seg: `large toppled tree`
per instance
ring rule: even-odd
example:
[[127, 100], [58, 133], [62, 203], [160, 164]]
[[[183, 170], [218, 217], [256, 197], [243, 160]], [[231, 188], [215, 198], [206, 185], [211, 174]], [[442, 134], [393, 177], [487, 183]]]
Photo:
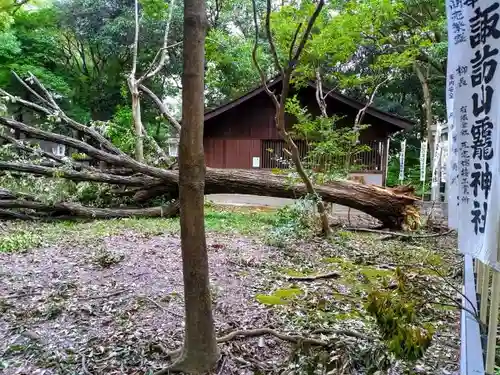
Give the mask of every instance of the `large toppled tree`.
[[[41, 176], [78, 181], [91, 181], [98, 183], [112, 185], [112, 194], [129, 197], [129, 216], [134, 216], [134, 209], [140, 209], [151, 204], [157, 198], [177, 200], [178, 196], [178, 171], [156, 167], [139, 162], [116, 147], [96, 128], [78, 122], [68, 116], [41, 82], [33, 76], [27, 81], [21, 81], [25, 89], [30, 91], [35, 100], [31, 101], [18, 98], [0, 89], [0, 95], [4, 101], [13, 102], [48, 118], [54, 119], [69, 130], [77, 130], [82, 137], [76, 138], [14, 120], [5, 116], [0, 116], [0, 126], [24, 134], [31, 139], [42, 140], [64, 145], [97, 161], [103, 161], [111, 167], [103, 171], [68, 157], [60, 157], [47, 152], [43, 152], [20, 140], [15, 139], [4, 132], [3, 141], [9, 142], [22, 153], [36, 155], [37, 159], [45, 162], [41, 166], [39, 162], [19, 161], [0, 161], [0, 171]], [[342, 180], [336, 180], [316, 187], [316, 193], [326, 202], [339, 204], [360, 210], [380, 220], [385, 227], [400, 228], [409, 216], [419, 215], [415, 206], [416, 200], [412, 197], [395, 193], [388, 189]], [[205, 179], [205, 194], [230, 193], [295, 198], [307, 195], [309, 191], [304, 184], [292, 182], [287, 178], [264, 171], [245, 171], [207, 168]], [[6, 210], [12, 213], [21, 213], [33, 218], [59, 217], [59, 210], [49, 205], [43, 209], [38, 209], [18, 199], [16, 205], [9, 203], [13, 199], [0, 197]], [[76, 212], [65, 211], [63, 217], [69, 215], [81, 216]], [[173, 212], [167, 207], [163, 207], [160, 212]], [[3, 217], [9, 216], [4, 212]]]

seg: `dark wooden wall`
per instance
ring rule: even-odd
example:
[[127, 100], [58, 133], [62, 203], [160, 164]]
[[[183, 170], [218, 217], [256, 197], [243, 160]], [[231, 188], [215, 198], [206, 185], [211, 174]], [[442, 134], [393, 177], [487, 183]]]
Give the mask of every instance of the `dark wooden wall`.
[[204, 134], [204, 138], [217, 139], [278, 139], [280, 138], [274, 125], [274, 109], [269, 98], [264, 94], [255, 97], [211, 119], [205, 121]]
[[[262, 146], [266, 140], [282, 140], [275, 127], [275, 108], [267, 95], [263, 92], [216, 116], [205, 121], [204, 132], [204, 146], [207, 166], [217, 168], [241, 168], [245, 169], [252, 168], [252, 157], [261, 157], [261, 167], [262, 165]], [[366, 115], [363, 122], [371, 125], [361, 133], [360, 138], [361, 142], [366, 143], [373, 141], [383, 141], [396, 130], [373, 116]], [[352, 126], [358, 110], [332, 99], [327, 104], [329, 115], [336, 114], [343, 117], [336, 125], [340, 126]], [[314, 88], [303, 88], [299, 93], [298, 97], [303, 106], [307, 106], [313, 115], [319, 115], [319, 109], [316, 101]], [[294, 123], [294, 118], [288, 115], [286, 127], [290, 129]]]

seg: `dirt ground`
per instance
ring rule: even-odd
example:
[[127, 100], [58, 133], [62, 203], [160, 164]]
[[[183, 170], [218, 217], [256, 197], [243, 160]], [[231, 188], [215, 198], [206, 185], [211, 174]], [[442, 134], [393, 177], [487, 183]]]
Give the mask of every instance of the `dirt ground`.
[[[183, 332], [183, 296], [182, 270], [179, 235], [174, 232], [147, 234], [125, 229], [119, 234], [84, 242], [68, 239], [57, 244], [27, 251], [0, 254], [0, 373], [5, 375], [128, 374], [150, 374], [170, 363], [158, 347], [173, 349], [181, 347]], [[290, 283], [283, 279], [283, 269], [293, 269], [300, 272], [325, 266], [324, 256], [368, 259], [367, 251], [374, 248], [371, 237], [352, 237], [340, 234], [338, 244], [315, 240], [290, 242], [284, 249], [267, 246], [262, 239], [233, 233], [209, 232], [207, 238], [215, 319], [218, 337], [233, 330], [267, 327], [284, 332], [294, 332], [301, 327], [314, 326], [312, 317], [306, 324], [298, 306], [272, 307], [257, 302], [255, 295], [268, 293], [277, 287], [289, 287]], [[290, 345], [271, 336], [240, 339], [221, 345], [222, 356], [215, 374], [293, 374], [280, 365], [290, 360]], [[433, 345], [424, 359], [414, 365], [416, 373], [439, 375], [456, 374], [458, 369], [459, 315], [457, 310], [443, 310]], [[368, 334], [373, 334], [373, 327], [350, 318], [333, 324]], [[311, 289], [310, 296], [321, 290], [330, 291], [334, 284], [319, 280], [306, 286]], [[326, 291], [332, 310], [344, 311], [346, 306]], [[402, 368], [396, 363], [388, 373], [402, 375]], [[352, 370], [342, 373], [363, 374], [362, 370]], [[446, 261], [457, 261], [447, 253]], [[374, 262], [380, 264], [382, 251]], [[391, 268], [391, 262], [387, 260], [384, 268]], [[351, 338], [348, 345], [359, 345]], [[352, 348], [370, 347], [367, 343]], [[453, 244], [447, 244], [442, 248], [452, 248]], [[350, 309], [360, 309], [354, 304]]]

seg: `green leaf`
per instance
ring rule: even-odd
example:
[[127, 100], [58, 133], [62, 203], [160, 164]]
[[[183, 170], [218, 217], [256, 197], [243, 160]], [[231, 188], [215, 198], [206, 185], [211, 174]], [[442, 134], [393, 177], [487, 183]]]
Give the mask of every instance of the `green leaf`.
[[283, 299], [278, 296], [270, 295], [264, 295], [260, 294], [256, 296], [256, 300], [260, 303], [268, 305], [282, 305], [287, 304], [290, 302], [288, 301]]
[[273, 296], [276, 296], [282, 298], [290, 298], [303, 294], [303, 291], [299, 288], [292, 288], [288, 289], [279, 289], [273, 292]]

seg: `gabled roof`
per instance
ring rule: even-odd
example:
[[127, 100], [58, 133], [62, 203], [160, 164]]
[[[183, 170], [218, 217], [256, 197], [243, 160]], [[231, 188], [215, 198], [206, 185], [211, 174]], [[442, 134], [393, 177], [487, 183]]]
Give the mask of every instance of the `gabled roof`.
[[[206, 121], [219, 115], [260, 94], [265, 93], [264, 86], [260, 86], [240, 97], [216, 108], [206, 111], [203, 119]], [[414, 124], [413, 122], [397, 115], [380, 110], [372, 106], [369, 106], [365, 113], [387, 123], [391, 124], [401, 129], [406, 130], [410, 129]], [[358, 111], [365, 107], [366, 104], [342, 94], [337, 91], [333, 90], [328, 93], [329, 97], [350, 107]], [[280, 76], [269, 81], [267, 85], [270, 89], [280, 83], [282, 79]], [[316, 89], [316, 84], [313, 82], [309, 82], [307, 86]]]

